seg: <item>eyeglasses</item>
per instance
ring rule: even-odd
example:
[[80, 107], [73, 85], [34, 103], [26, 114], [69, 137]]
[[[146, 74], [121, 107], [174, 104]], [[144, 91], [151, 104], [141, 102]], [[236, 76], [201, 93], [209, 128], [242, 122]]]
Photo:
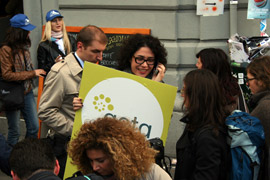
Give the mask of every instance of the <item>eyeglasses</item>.
[[132, 56], [136, 59], [135, 60], [136, 63], [141, 65], [142, 64], [145, 62], [149, 65], [154, 65], [155, 63], [155, 59], [154, 58], [150, 58], [146, 59], [145, 58], [144, 56], [137, 56], [139, 57]]
[[248, 83], [249, 83], [249, 81], [257, 79], [255, 77], [253, 78], [245, 78], [245, 82]]

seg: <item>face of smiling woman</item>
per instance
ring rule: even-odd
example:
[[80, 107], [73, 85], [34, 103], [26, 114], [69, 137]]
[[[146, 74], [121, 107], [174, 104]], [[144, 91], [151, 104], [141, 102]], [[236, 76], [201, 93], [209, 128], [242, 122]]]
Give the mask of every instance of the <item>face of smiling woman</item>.
[[154, 60], [155, 56], [149, 47], [141, 47], [139, 50], [134, 53], [134, 55], [131, 60], [131, 69], [132, 73], [138, 76], [142, 77], [146, 77], [152, 70], [154, 66], [154, 64], [152, 65], [148, 65], [146, 61], [145, 61], [141, 64], [136, 63], [135, 58], [143, 58], [145, 60]]

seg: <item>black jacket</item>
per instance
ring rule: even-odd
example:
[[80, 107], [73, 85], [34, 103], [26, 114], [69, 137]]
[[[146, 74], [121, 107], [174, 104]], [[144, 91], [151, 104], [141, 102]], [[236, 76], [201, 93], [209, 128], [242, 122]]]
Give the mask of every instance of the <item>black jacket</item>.
[[50, 171], [42, 171], [40, 172], [39, 172], [30, 177], [28, 180], [62, 180], [52, 172]]
[[[56, 57], [58, 57], [60, 53], [58, 47], [58, 45], [54, 42], [44, 41], [39, 44], [37, 52], [38, 68], [41, 69], [43, 69], [48, 73], [53, 65], [54, 65]], [[68, 35], [70, 41], [71, 47], [71, 51], [74, 52], [76, 51], [76, 40], [70, 35]], [[64, 54], [67, 55], [67, 52]]]
[[72, 177], [67, 178], [64, 180], [90, 180], [88, 179], [93, 180], [104, 180], [104, 179], [103, 177], [98, 175], [94, 173], [88, 174], [89, 175], [84, 175], [79, 171], [78, 171], [74, 173]]
[[204, 127], [200, 128], [194, 132], [192, 132], [187, 129], [188, 124], [185, 129], [183, 134], [177, 142], [176, 147], [177, 157], [177, 161], [174, 180], [223, 180], [227, 179], [227, 175], [229, 174], [229, 165], [231, 161], [230, 156], [230, 150], [228, 145], [226, 141], [226, 130], [219, 130], [219, 136], [215, 136], [211, 128]]

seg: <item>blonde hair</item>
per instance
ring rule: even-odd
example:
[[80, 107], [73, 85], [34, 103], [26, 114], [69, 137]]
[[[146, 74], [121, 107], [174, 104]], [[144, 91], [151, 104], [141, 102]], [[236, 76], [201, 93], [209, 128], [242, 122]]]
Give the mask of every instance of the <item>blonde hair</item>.
[[[65, 25], [64, 20], [63, 23], [63, 31], [62, 29], [63, 35], [63, 41], [64, 47], [68, 55], [71, 51], [71, 46], [68, 36]], [[47, 41], [47, 39], [50, 43], [51, 41], [51, 21], [48, 21], [45, 25], [45, 29], [42, 37], [41, 42]]]
[[78, 169], [84, 174], [93, 173], [93, 169], [91, 165], [90, 161], [86, 154], [87, 150], [95, 149], [99, 149], [103, 151], [109, 157], [115, 177], [119, 180], [133, 180], [145, 176], [147, 172], [149, 172], [152, 165], [155, 161], [155, 156], [157, 151], [151, 148], [148, 142], [145, 137], [138, 129], [133, 126], [135, 125], [128, 121], [115, 119], [113, 118], [105, 117], [103, 118], [98, 118], [97, 120], [85, 123], [81, 127], [79, 132], [77, 132], [76, 137], [70, 141], [68, 148], [68, 153], [72, 160], [72, 164], [77, 165]]

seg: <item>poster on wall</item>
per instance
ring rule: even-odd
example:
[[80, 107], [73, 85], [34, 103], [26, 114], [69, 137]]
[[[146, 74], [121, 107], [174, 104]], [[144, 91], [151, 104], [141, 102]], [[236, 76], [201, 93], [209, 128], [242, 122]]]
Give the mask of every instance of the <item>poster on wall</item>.
[[116, 60], [119, 54], [118, 54], [122, 45], [123, 41], [124, 41], [129, 38], [130, 34], [106, 34], [107, 38], [108, 38], [108, 42], [105, 50], [103, 53], [103, 59], [104, 60], [100, 61], [100, 65], [102, 65], [108, 67], [117, 68], [118, 64], [117, 65], [117, 60]]
[[198, 15], [209, 16], [217, 16], [223, 14], [224, 10], [224, 0], [197, 0], [197, 10], [196, 14]]
[[248, 13], [247, 18], [250, 19], [265, 19], [270, 18], [270, 0], [249, 0], [248, 5]]
[[[83, 74], [80, 88], [79, 97], [83, 99], [83, 108], [77, 111], [75, 117], [73, 128], [72, 139], [83, 123], [94, 120], [101, 117], [111, 117], [126, 121], [131, 121], [145, 135], [147, 139], [159, 137], [166, 143], [167, 136], [174, 105], [174, 103], [177, 91], [177, 87], [158, 82], [145, 78], [140, 77], [135, 75], [110, 68], [86, 62], [85, 62]], [[70, 163], [70, 159], [68, 158], [66, 166], [65, 177], [70, 177], [72, 173], [76, 172], [76, 168]]]

